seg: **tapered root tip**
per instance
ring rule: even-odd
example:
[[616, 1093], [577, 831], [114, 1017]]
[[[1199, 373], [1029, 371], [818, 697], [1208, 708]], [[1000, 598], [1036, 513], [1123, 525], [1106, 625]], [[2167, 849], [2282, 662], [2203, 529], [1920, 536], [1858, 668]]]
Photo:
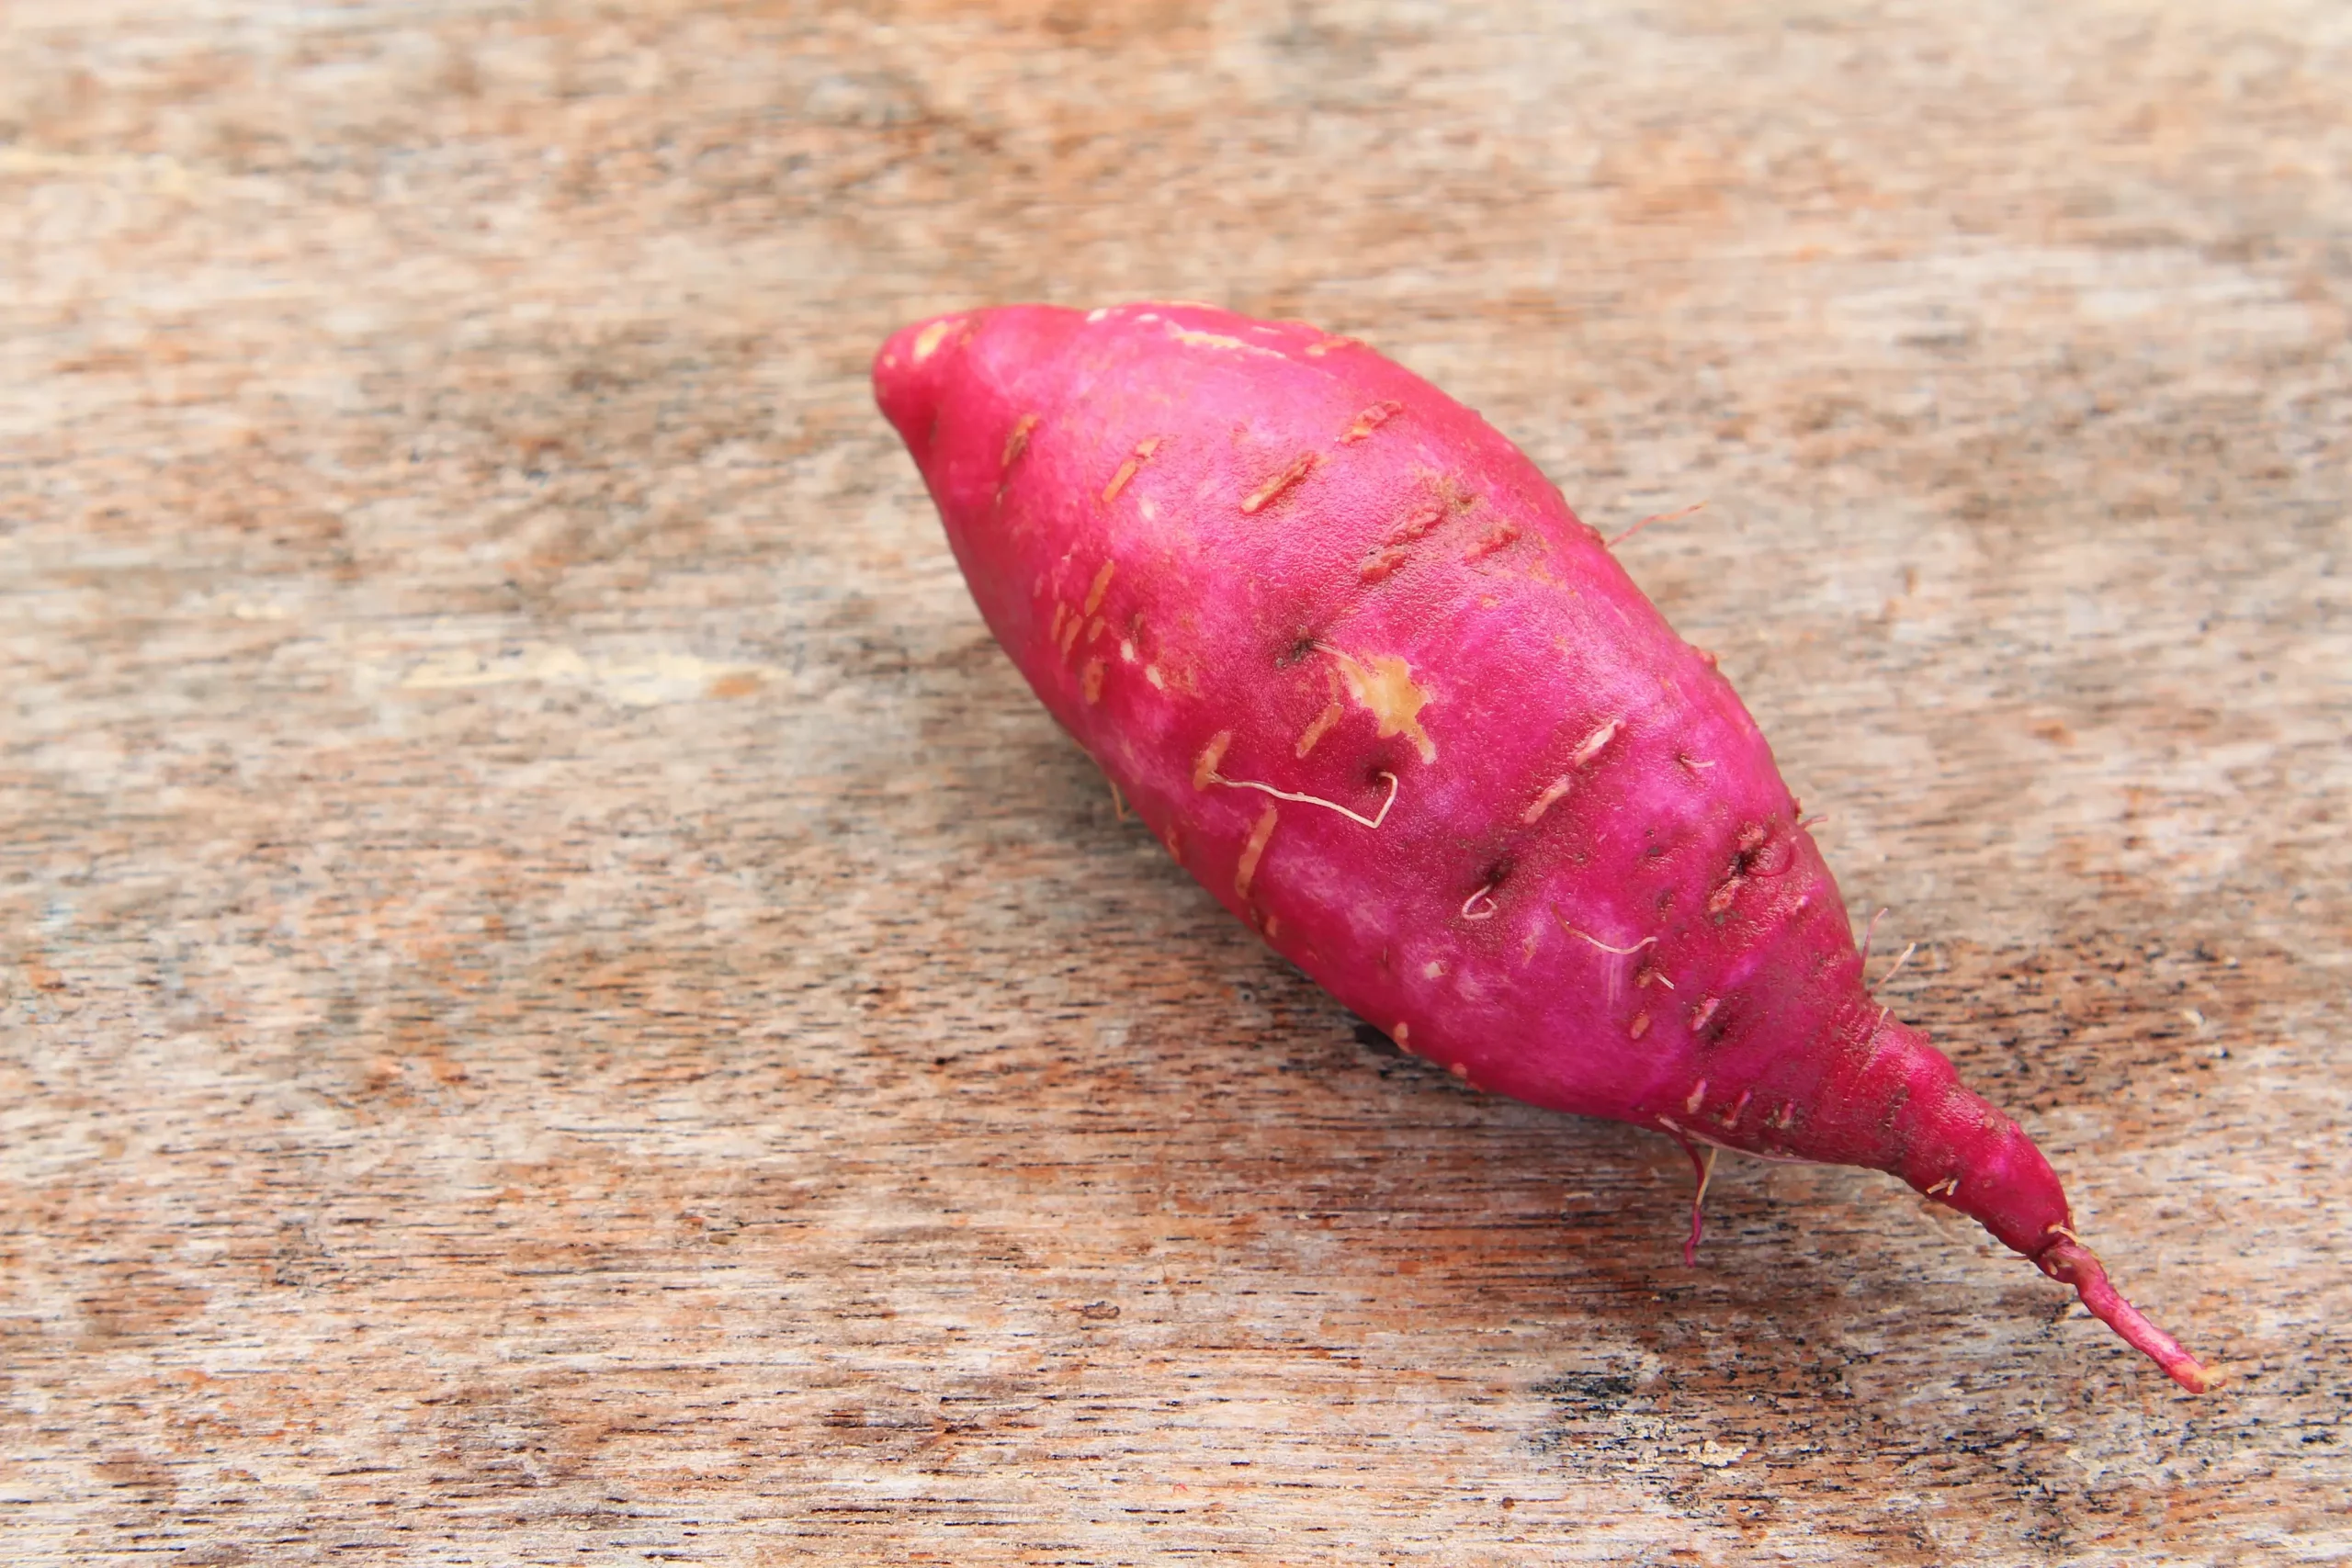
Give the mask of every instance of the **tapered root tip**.
[[2075, 1286], [2086, 1306], [2129, 1343], [2154, 1359], [2175, 1382], [2189, 1392], [2202, 1393], [2218, 1388], [2223, 1380], [2221, 1369], [2201, 1363], [2169, 1335], [2152, 1323], [2116, 1291], [2097, 1257], [2075, 1241], [2062, 1238], [2041, 1252], [2034, 1260], [2050, 1278]]

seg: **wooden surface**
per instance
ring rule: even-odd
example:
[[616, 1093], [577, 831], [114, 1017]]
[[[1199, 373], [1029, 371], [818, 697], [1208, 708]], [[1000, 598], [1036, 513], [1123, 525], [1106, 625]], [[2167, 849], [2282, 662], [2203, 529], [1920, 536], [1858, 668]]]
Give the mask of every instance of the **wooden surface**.
[[[352, 4], [19, 0], [0, 12], [0, 1549], [9, 1562], [1427, 1562], [2305, 1563], [2352, 1556], [2347, 1156], [2352, 420], [2352, 34], [2341, 4], [1421, 3]], [[1706, 498], [1622, 553], [1681, 630], [1719, 653], [1773, 740], [1882, 955], [1923, 944], [1888, 992], [2044, 1143], [2125, 1289], [2239, 1380], [2201, 1403], [2179, 1394], [2015, 1258], [1874, 1175], [1724, 1162], [1700, 1269], [1679, 1266], [1688, 1171], [1660, 1139], [1478, 1097], [1378, 1043], [1226, 919], [1112, 803], [986, 637], [863, 377], [873, 344], [914, 314], [992, 300], [1200, 297], [1363, 335], [1487, 412], [1604, 528]]]

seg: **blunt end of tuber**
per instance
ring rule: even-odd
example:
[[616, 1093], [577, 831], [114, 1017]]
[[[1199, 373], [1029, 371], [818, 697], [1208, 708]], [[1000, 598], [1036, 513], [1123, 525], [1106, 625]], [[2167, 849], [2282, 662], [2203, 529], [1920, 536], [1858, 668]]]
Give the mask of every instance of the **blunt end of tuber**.
[[876, 354], [870, 372], [876, 403], [920, 462], [929, 454], [932, 426], [943, 391], [945, 369], [972, 327], [974, 312], [955, 312], [911, 323], [890, 336]]
[[2127, 1342], [2154, 1360], [2175, 1382], [2188, 1392], [2201, 1393], [2216, 1391], [2226, 1381], [2223, 1369], [2200, 1362], [2168, 1334], [2152, 1323], [2114, 1288], [2096, 1255], [2073, 1238], [2062, 1235], [2035, 1258], [2035, 1262], [2049, 1277], [2075, 1287], [2086, 1308]]

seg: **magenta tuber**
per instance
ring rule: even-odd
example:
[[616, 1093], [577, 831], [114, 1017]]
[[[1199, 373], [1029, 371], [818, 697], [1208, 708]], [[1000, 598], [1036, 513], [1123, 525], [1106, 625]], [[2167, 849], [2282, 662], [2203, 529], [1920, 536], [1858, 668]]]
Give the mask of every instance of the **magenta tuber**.
[[876, 399], [918, 463], [982, 615], [1031, 684], [1184, 868], [1277, 950], [1401, 1045], [1481, 1088], [1571, 1113], [1623, 1120], [1700, 1147], [1883, 1169], [1985, 1225], [2193, 1392], [2211, 1386], [2209, 1371], [2121, 1298], [2082, 1242], [2052, 1168], [2013, 1121], [1962, 1086], [1948, 1060], [1869, 994], [1844, 903], [1755, 723], [1708, 656], [1681, 640], [1530, 460], [1476, 414], [1356, 341], [1194, 305], [1145, 303], [1091, 311], [1023, 306], [944, 316], [894, 334], [873, 367]]

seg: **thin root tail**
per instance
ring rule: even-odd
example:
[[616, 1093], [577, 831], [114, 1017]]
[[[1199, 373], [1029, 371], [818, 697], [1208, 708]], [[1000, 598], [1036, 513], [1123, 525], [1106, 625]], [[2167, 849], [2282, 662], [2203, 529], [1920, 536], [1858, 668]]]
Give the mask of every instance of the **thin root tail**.
[[2204, 1366], [2170, 1336], [2152, 1323], [2116, 1291], [2097, 1257], [2071, 1236], [2061, 1235], [2033, 1259], [2047, 1276], [2075, 1288], [2087, 1309], [2132, 1346], [2152, 1358], [2177, 1382], [2192, 1393], [2207, 1393], [2219, 1386], [2222, 1380], [2220, 1369]]
[[1703, 1156], [1699, 1146], [1687, 1140], [1678, 1138], [1691, 1161], [1696, 1183], [1690, 1207], [1690, 1225], [1684, 1249], [1685, 1268], [1696, 1268], [1698, 1248], [1703, 1235], [1703, 1201], [1719, 1149], [1713, 1145], [1705, 1145]]

